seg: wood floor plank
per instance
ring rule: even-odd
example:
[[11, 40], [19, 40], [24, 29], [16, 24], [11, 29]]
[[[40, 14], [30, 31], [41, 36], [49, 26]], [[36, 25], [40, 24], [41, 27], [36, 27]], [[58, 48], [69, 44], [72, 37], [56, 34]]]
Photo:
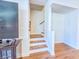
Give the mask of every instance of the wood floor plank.
[[25, 59], [79, 59], [79, 50], [77, 50], [68, 46], [68, 45], [61, 43], [63, 44], [56, 44], [55, 46], [55, 50], [56, 56], [54, 57], [55, 56], [50, 56], [48, 52], [44, 52], [35, 54], [33, 54], [28, 57], [22, 58]]

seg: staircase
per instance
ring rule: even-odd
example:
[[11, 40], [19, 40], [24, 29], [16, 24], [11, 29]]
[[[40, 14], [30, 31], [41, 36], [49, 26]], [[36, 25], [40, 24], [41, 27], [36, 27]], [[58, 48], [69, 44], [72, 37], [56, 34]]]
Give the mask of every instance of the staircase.
[[44, 35], [42, 34], [31, 34], [30, 37], [31, 37], [30, 44], [30, 54], [41, 52], [43, 52], [47, 51], [46, 41], [44, 39]]

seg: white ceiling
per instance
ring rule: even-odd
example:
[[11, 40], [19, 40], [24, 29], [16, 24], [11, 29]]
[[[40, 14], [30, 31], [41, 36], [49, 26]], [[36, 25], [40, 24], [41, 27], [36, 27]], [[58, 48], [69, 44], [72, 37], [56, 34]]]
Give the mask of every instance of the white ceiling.
[[40, 5], [44, 5], [45, 4], [45, 0], [30, 0], [30, 3], [33, 4]]
[[[58, 13], [63, 13], [61, 14], [65, 13], [68, 13], [73, 11], [77, 9], [75, 8], [74, 8], [62, 5], [53, 3], [52, 8], [53, 12]], [[41, 9], [42, 7], [40, 6], [44, 6], [45, 2], [45, 0], [30, 0], [31, 8], [34, 9]]]
[[62, 13], [62, 14], [64, 13], [68, 13], [73, 11], [77, 9], [75, 8], [70, 7], [57, 4], [53, 4], [52, 7], [53, 12], [58, 13]]

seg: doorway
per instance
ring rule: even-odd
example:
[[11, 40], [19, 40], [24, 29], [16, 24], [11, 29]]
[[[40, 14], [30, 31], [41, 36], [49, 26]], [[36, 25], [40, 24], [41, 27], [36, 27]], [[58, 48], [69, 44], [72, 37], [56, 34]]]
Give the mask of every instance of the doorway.
[[65, 6], [60, 4], [57, 4], [53, 3], [52, 8], [52, 31], [55, 31], [55, 51], [56, 55], [61, 54], [63, 55], [63, 52], [66, 52], [71, 49], [75, 48], [76, 44], [76, 39], [75, 41], [76, 37], [75, 39], [76, 35], [75, 37], [76, 33], [76, 31], [77, 27], [76, 29], [77, 25], [76, 26], [77, 18], [77, 11], [78, 13], [77, 9], [69, 6]]
[[44, 13], [44, 6], [32, 4], [30, 4], [30, 8], [31, 6], [30, 11], [30, 54], [34, 54], [39, 52], [43, 52], [47, 51], [47, 49], [46, 40], [44, 39], [45, 35], [44, 24], [45, 26]]

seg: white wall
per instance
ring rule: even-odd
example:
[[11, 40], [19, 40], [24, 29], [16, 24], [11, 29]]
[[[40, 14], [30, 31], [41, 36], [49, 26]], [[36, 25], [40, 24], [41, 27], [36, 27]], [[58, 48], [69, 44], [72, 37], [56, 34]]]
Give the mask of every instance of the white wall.
[[52, 22], [52, 30], [55, 31], [55, 42], [58, 43], [62, 43], [63, 42], [68, 45], [74, 48], [78, 49], [79, 48], [78, 43], [79, 45], [78, 35], [77, 37], [78, 33], [78, 29], [77, 31], [78, 27], [78, 17], [79, 13], [78, 15], [79, 10], [76, 10], [69, 13], [63, 14], [61, 14], [53, 13]]
[[52, 24], [51, 22], [52, 26], [52, 31], [55, 31], [55, 43], [63, 43], [64, 37], [64, 15], [62, 14], [52, 12]]
[[62, 43], [62, 42], [72, 47], [77, 49], [78, 48], [77, 43], [78, 45], [77, 41], [78, 41], [77, 37], [77, 33], [78, 31], [77, 30], [78, 24], [77, 20], [78, 22], [78, 10], [76, 10], [69, 13], [63, 14], [61, 14], [53, 13], [52, 22], [52, 30], [56, 31], [55, 32], [55, 42], [58, 43]]
[[[22, 39], [22, 45], [17, 47], [17, 57], [22, 57], [29, 56], [29, 46], [30, 48], [29, 43], [29, 30], [28, 32], [29, 28], [29, 21], [30, 15], [29, 11], [30, 13], [29, 4], [29, 0], [4, 0], [7, 1], [14, 2], [18, 3], [19, 9], [18, 13], [19, 11], [19, 38]], [[21, 48], [21, 46], [22, 46], [22, 47]], [[22, 50], [22, 51], [21, 52], [21, 50]]]
[[40, 25], [41, 27], [41, 32], [45, 33], [45, 20], [44, 15], [45, 11], [44, 13], [44, 9], [43, 7], [42, 14], [42, 20], [41, 18], [40, 22], [44, 22]]
[[51, 53], [49, 54], [54, 56], [55, 55], [54, 46], [54, 31], [52, 31], [51, 24], [52, 17], [52, 13], [51, 13], [52, 11], [51, 6], [53, 1], [51, 0], [46, 0], [46, 3], [44, 8], [45, 14], [44, 16], [45, 20], [45, 39], [47, 40], [48, 52]]
[[78, 11], [78, 15], [77, 26], [77, 49], [79, 49], [79, 9]]
[[64, 0], [53, 0], [53, 3], [60, 4], [65, 6], [69, 6], [75, 8], [79, 8], [79, 2], [78, 4], [79, 0], [68, 0], [70, 1]]
[[43, 10], [31, 10], [31, 17], [30, 15], [31, 21], [31, 34], [38, 33], [38, 34], [42, 32], [42, 29], [40, 24], [43, 19], [44, 15], [43, 17], [44, 13], [43, 15]]
[[77, 48], [77, 26], [78, 22], [77, 24], [78, 16], [78, 11], [74, 11], [65, 15], [65, 24], [64, 37], [64, 43], [65, 43], [74, 48]]

